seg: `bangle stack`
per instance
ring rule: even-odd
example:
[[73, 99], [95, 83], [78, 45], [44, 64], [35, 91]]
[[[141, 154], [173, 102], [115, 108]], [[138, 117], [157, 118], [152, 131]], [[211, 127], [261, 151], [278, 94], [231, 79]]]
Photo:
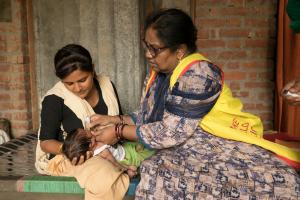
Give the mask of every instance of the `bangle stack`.
[[123, 131], [124, 127], [128, 124], [126, 124], [119, 123], [115, 125], [115, 134], [117, 139], [119, 140], [123, 139]]
[[117, 139], [119, 140], [123, 139], [123, 130], [126, 125], [124, 119], [122, 115], [118, 115], [120, 120], [120, 123], [117, 123], [115, 126], [115, 134]]

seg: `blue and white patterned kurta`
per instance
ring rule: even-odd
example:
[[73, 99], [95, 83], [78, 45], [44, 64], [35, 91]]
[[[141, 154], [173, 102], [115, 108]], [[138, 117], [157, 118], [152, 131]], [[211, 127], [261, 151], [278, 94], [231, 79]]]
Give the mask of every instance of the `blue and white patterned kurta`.
[[[180, 76], [172, 90], [168, 88], [160, 121], [148, 122], [158, 95], [156, 90], [157, 78], [153, 82], [148, 92], [143, 95], [139, 112], [132, 113], [132, 117], [135, 121], [137, 126], [137, 134], [141, 142], [147, 147], [157, 149], [157, 153], [143, 162], [140, 168], [141, 180], [136, 192], [136, 199], [222, 199], [300, 199], [300, 180], [299, 175], [276, 157], [273, 153], [253, 145], [224, 139], [208, 134], [198, 126], [199, 122], [213, 106], [221, 90], [221, 75], [217, 67], [205, 61], [201, 61], [193, 65], [187, 72]], [[148, 81], [148, 76], [145, 81], [145, 86]]]

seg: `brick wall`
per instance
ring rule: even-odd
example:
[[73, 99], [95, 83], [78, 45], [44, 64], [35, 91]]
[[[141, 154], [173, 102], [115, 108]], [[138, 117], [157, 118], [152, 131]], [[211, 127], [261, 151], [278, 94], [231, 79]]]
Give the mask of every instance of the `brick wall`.
[[[239, 97], [244, 103], [244, 107], [246, 111], [259, 115], [263, 120], [265, 129], [272, 129], [273, 125], [273, 111], [274, 65], [275, 57], [277, 0], [195, 0], [195, 21], [199, 30], [198, 41], [199, 50], [210, 59], [222, 67], [225, 73], [225, 79], [232, 89], [235, 96]], [[32, 92], [34, 88], [30, 88], [30, 78], [32, 70], [30, 72], [28, 37], [27, 22], [27, 4], [31, 0], [11, 0], [12, 16], [11, 22], [0, 22], [0, 117], [8, 118], [11, 122], [13, 135], [17, 137], [26, 133], [33, 128], [33, 122], [37, 124], [37, 119], [33, 120], [32, 111], [37, 105], [32, 98]]]
[[16, 137], [23, 135], [32, 129], [31, 115], [31, 108], [30, 97], [31, 93], [30, 86], [30, 73], [29, 66], [28, 45], [27, 24], [26, 5], [26, 1], [18, 0], [11, 0], [11, 21], [5, 22], [0, 22], [0, 117], [9, 119], [11, 123], [11, 127], [13, 136]]
[[196, 0], [195, 18], [195, 22], [198, 28], [198, 45], [200, 52], [224, 69], [225, 75], [225, 80], [232, 90], [234, 95], [242, 100], [244, 104], [244, 110], [260, 116], [263, 121], [265, 130], [273, 129], [274, 77], [275, 61], [277, 0]]

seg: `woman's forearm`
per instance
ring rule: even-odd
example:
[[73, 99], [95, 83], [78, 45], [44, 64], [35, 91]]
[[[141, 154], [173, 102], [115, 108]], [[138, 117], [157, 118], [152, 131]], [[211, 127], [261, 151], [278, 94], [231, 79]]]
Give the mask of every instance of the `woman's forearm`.
[[56, 154], [54, 155], [61, 154], [62, 146], [63, 143], [53, 139], [52, 140], [48, 140], [40, 141], [40, 145], [42, 150], [47, 153]]
[[125, 125], [123, 129], [122, 134], [123, 138], [124, 138], [131, 141], [138, 141], [138, 138], [136, 134], [136, 126], [134, 125]]

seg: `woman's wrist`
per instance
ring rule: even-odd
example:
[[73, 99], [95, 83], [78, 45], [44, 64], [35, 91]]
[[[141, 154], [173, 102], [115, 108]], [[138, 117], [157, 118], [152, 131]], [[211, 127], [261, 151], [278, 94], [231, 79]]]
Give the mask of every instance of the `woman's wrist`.
[[123, 131], [124, 127], [128, 124], [118, 123], [115, 125], [115, 134], [116, 138], [118, 141], [125, 138], [123, 136]]
[[136, 134], [136, 127], [135, 125], [131, 125], [125, 124], [127, 125], [123, 127], [122, 133], [122, 137], [125, 139], [132, 141], [138, 141], [138, 138]]

